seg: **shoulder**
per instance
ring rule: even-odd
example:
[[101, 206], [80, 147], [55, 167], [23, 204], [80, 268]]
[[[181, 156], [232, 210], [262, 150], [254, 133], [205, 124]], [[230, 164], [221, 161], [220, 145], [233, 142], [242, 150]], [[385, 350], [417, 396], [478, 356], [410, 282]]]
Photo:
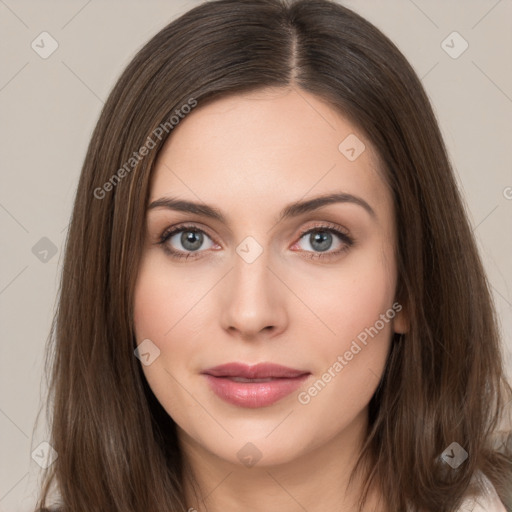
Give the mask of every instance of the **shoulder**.
[[[508, 512], [498, 495], [490, 480], [479, 470], [472, 478], [472, 482], [476, 483], [480, 490], [477, 495], [467, 495], [457, 510], [457, 512]], [[412, 512], [413, 508], [409, 506], [406, 512]]]
[[473, 479], [479, 484], [480, 492], [477, 496], [469, 496], [464, 500], [459, 509], [460, 512], [507, 512], [506, 508], [499, 498], [499, 497], [494, 487], [488, 478], [480, 471], [474, 475]]

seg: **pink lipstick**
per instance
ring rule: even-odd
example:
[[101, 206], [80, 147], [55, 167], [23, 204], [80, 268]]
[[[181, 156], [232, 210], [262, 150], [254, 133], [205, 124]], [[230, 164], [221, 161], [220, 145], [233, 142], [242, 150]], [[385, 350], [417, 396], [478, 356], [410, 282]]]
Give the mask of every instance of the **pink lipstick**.
[[203, 371], [210, 387], [215, 394], [227, 402], [241, 407], [254, 408], [269, 406], [296, 390], [311, 373], [307, 371], [294, 369], [271, 363], [261, 363], [251, 366], [241, 363], [233, 362], [214, 367]]

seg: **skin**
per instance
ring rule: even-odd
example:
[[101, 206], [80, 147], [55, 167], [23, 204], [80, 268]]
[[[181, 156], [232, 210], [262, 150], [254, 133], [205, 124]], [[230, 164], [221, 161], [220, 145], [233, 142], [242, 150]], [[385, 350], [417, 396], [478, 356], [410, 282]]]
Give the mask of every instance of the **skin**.
[[[149, 203], [168, 195], [214, 206], [226, 216], [226, 223], [197, 214], [180, 212], [161, 207], [148, 210], [146, 242], [137, 279], [134, 309], [137, 343], [149, 338], [161, 354], [143, 370], [152, 391], [178, 427], [179, 444], [207, 499], [197, 499], [187, 483], [187, 507], [212, 511], [298, 511], [353, 510], [361, 489], [359, 477], [347, 490], [348, 477], [366, 433], [368, 404], [384, 370], [393, 332], [407, 332], [407, 319], [403, 310], [390, 320], [307, 405], [299, 404], [296, 391], [271, 406], [249, 409], [225, 403], [211, 391], [201, 371], [225, 362], [273, 362], [312, 373], [299, 391], [307, 390], [350, 346], [354, 339], [394, 305], [397, 280], [394, 249], [396, 240], [392, 198], [379, 169], [379, 161], [370, 141], [330, 106], [310, 93], [292, 88], [264, 90], [217, 100], [194, 110], [175, 129], [160, 154], [152, 178]], [[375, 212], [375, 219], [359, 204], [337, 203], [277, 223], [278, 213], [289, 203], [335, 192], [344, 192], [363, 198]], [[158, 242], [164, 231], [185, 221], [206, 232], [198, 252], [180, 243], [180, 232], [165, 243], [174, 250], [193, 254], [189, 259], [173, 259]], [[301, 230], [325, 225], [341, 227], [356, 241], [339, 255], [333, 254], [346, 243], [333, 234], [330, 247], [323, 253], [310, 234], [301, 236]], [[350, 161], [337, 147], [350, 134], [355, 134], [367, 147], [355, 161]], [[249, 264], [235, 250], [248, 235], [255, 239], [264, 252]], [[236, 454], [250, 441], [262, 455], [255, 465], [247, 468]], [[378, 489], [372, 489], [366, 510], [380, 510]], [[310, 254], [325, 255], [325, 259], [307, 259]]]

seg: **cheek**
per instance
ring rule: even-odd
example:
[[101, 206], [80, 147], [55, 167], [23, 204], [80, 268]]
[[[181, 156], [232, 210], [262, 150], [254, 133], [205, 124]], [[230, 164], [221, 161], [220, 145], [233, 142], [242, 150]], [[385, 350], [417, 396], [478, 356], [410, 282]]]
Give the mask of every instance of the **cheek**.
[[[358, 415], [362, 414], [376, 390], [384, 370], [390, 347], [392, 332], [392, 322], [395, 312], [392, 308], [392, 299], [386, 286], [365, 286], [364, 282], [355, 281], [355, 287], [344, 289], [350, 299], [346, 308], [342, 305], [336, 309], [338, 313], [326, 318], [336, 335], [322, 336], [315, 350], [316, 356], [314, 377], [297, 397], [299, 403], [305, 406], [304, 410], [318, 418], [330, 418], [324, 435], [333, 435], [350, 424]], [[312, 424], [311, 429], [317, 428]]]
[[306, 405], [310, 403], [320, 416], [328, 414], [337, 426], [358, 414], [371, 398], [377, 387], [384, 370], [393, 331], [393, 320], [398, 310], [393, 308], [395, 287], [395, 270], [393, 265], [391, 247], [375, 244], [375, 250], [359, 251], [327, 279], [323, 278], [320, 284], [309, 296], [311, 305], [324, 325], [316, 324], [316, 329], [320, 325], [324, 334], [317, 337], [316, 350], [315, 379], [299, 398], [299, 403]]
[[148, 338], [155, 345], [159, 355], [150, 364], [146, 365], [141, 362], [142, 370], [149, 385], [154, 394], [170, 416], [175, 417], [181, 417], [184, 403], [190, 404], [178, 383], [185, 381], [181, 373], [184, 369], [179, 363], [188, 360], [187, 352], [191, 349], [189, 343], [173, 343], [173, 339], [183, 339], [188, 334], [183, 330], [187, 324], [183, 319], [187, 309], [184, 298], [175, 290], [179, 281], [175, 275], [171, 275], [156, 255], [149, 254], [144, 257], [139, 270], [134, 295], [134, 320], [136, 341], [138, 345]]
[[303, 284], [301, 295], [308, 297], [308, 305], [314, 314], [317, 327], [322, 333], [322, 339], [327, 341], [326, 350], [341, 350], [360, 334], [365, 332], [379, 321], [377, 328], [388, 336], [391, 331], [393, 312], [384, 326], [379, 320], [391, 307], [394, 301], [396, 280], [391, 251], [391, 247], [381, 245], [382, 249], [378, 250], [379, 245], [375, 242], [375, 249], [355, 252], [338, 267], [327, 273], [325, 269], [319, 268], [309, 272], [306, 278], [302, 277], [298, 278]]
[[172, 376], [181, 379], [186, 378], [187, 372], [194, 372], [196, 362], [193, 356], [199, 351], [202, 337], [206, 331], [204, 324], [211, 315], [208, 310], [212, 305], [204, 298], [213, 281], [212, 277], [203, 276], [171, 267], [158, 253], [149, 253], [144, 258], [140, 267], [134, 293], [134, 326], [137, 345], [147, 338], [159, 349], [159, 356], [155, 363], [147, 366], [143, 365], [143, 369], [150, 383], [158, 378], [173, 382]]
[[184, 329], [190, 322], [190, 311], [201, 309], [201, 299], [204, 294], [209, 281], [205, 282], [204, 288], [201, 284], [201, 278], [169, 267], [161, 256], [153, 253], [146, 256], [141, 264], [136, 283], [134, 297], [134, 318], [136, 337], [138, 342], [145, 338], [149, 338], [163, 350], [170, 339], [176, 336], [176, 332]]

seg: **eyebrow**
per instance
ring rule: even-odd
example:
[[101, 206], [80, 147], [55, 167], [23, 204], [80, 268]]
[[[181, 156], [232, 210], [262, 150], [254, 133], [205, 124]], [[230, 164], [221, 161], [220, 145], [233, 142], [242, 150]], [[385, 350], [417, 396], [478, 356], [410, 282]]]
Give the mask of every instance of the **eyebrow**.
[[[376, 219], [376, 213], [366, 201], [359, 197], [346, 193], [335, 193], [333, 194], [323, 195], [308, 200], [295, 202], [288, 205], [280, 212], [277, 222], [311, 212], [325, 206], [336, 203], [348, 203], [355, 204], [362, 207], [372, 218]], [[215, 219], [226, 224], [226, 218], [220, 210], [212, 206], [202, 203], [198, 203], [171, 197], [163, 197], [151, 202], [148, 207], [148, 210], [159, 208], [165, 208], [188, 213], [196, 214]]]

